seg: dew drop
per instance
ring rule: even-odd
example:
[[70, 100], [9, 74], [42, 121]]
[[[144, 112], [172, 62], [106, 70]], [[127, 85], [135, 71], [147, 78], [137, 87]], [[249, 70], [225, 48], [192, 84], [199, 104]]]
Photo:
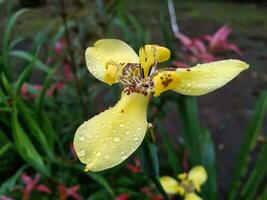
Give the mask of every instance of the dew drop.
[[85, 137], [84, 136], [80, 136], [79, 139], [81, 141], [85, 141]]
[[85, 156], [85, 150], [83, 149], [81, 149], [78, 154], [78, 155], [82, 157]]
[[120, 137], [114, 137], [113, 140], [115, 142], [119, 142], [120, 141]]
[[123, 127], [124, 125], [123, 124], [119, 124], [119, 127]]
[[134, 141], [137, 141], [139, 139], [136, 137], [135, 136]]
[[130, 131], [125, 131], [125, 134], [128, 135], [130, 134]]
[[121, 156], [121, 160], [125, 160], [127, 157], [128, 156]]
[[109, 155], [107, 155], [103, 157], [106, 159], [109, 159]]
[[141, 127], [139, 127], [136, 129], [140, 131], [141, 129]]
[[96, 156], [101, 156], [101, 152], [99, 151], [100, 152], [96, 152]]

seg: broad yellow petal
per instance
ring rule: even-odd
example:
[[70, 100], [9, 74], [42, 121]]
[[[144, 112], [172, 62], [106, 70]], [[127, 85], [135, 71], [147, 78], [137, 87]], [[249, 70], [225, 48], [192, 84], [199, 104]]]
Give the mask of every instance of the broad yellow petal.
[[202, 200], [201, 196], [200, 198], [196, 193], [187, 193], [185, 196], [184, 200]]
[[[228, 59], [230, 60], [225, 60], [219, 61], [203, 64], [196, 65], [195, 67], [184, 69], [186, 68], [179, 68], [175, 71], [162, 71], [155, 75], [153, 80], [155, 85], [155, 96], [156, 96], [165, 91], [171, 89], [181, 94], [188, 95], [196, 96], [205, 94], [213, 91], [223, 86], [237, 76], [239, 73], [248, 68], [248, 64], [239, 60]], [[173, 80], [169, 83], [168, 87], [164, 87], [164, 82], [161, 80], [166, 80], [161, 78], [164, 74], [171, 73], [171, 77], [167, 80]], [[173, 73], [176, 72], [176, 74]]]
[[86, 170], [97, 171], [105, 170], [121, 163], [133, 153], [141, 143], [145, 135], [147, 127], [146, 114], [148, 101], [148, 97], [137, 93], [132, 93], [129, 95], [123, 93], [119, 102], [114, 107], [103, 112], [95, 116], [82, 124], [76, 132], [74, 139], [74, 147], [80, 161], [86, 165]]
[[195, 187], [198, 190], [196, 191], [200, 191], [200, 186], [205, 182], [206, 182], [208, 176], [206, 171], [204, 167], [202, 166], [197, 166], [193, 167], [189, 172], [188, 175], [188, 179], [192, 181], [193, 182]]
[[177, 181], [175, 181], [177, 180], [169, 176], [162, 176], [164, 177], [160, 177], [160, 182], [165, 191], [169, 194], [177, 194], [180, 188]]
[[[137, 54], [135, 53], [133, 49], [124, 42], [120, 40], [114, 39], [102, 39], [95, 42], [95, 43], [93, 47], [89, 47], [87, 48], [85, 53], [86, 63], [88, 70], [98, 79], [102, 81], [107, 82], [110, 84], [110, 80], [112, 80], [115, 78], [113, 77], [110, 78], [110, 72], [108, 72], [108, 80], [106, 81], [104, 80], [105, 78], [106, 69], [110, 69], [109, 64], [111, 64], [112, 70], [112, 76], [115, 74], [114, 69], [116, 63], [119, 71], [119, 64], [122, 63], [137, 63], [139, 62], [139, 58]], [[107, 79], [107, 74], [106, 77]]]

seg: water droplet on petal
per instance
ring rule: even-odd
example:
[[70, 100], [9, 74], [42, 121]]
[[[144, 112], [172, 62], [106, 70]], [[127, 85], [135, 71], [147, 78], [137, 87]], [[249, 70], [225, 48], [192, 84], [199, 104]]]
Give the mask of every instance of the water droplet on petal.
[[96, 152], [96, 156], [101, 156], [101, 152], [99, 151], [100, 152]]
[[81, 141], [85, 141], [85, 137], [84, 136], [80, 136], [79, 139]]
[[78, 153], [79, 156], [81, 157], [85, 156], [85, 150], [83, 149], [81, 149]]
[[125, 134], [128, 135], [130, 134], [130, 131], [125, 131]]
[[106, 159], [109, 159], [109, 155], [107, 155], [103, 157]]
[[141, 127], [139, 127], [136, 129], [140, 131], [141, 129]]
[[137, 141], [139, 139], [136, 137], [135, 136], [134, 141]]
[[124, 125], [123, 124], [119, 124], [119, 127], [123, 127]]
[[125, 160], [127, 157], [128, 156], [121, 156], [121, 160]]
[[120, 141], [120, 137], [114, 137], [113, 141], [114, 139], [114, 142], [119, 142]]

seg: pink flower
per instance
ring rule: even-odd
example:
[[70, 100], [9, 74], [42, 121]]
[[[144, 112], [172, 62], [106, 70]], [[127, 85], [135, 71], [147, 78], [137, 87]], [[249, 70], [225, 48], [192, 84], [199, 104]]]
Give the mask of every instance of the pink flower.
[[69, 197], [71, 197], [75, 200], [80, 200], [84, 199], [76, 192], [79, 190], [80, 186], [78, 185], [71, 186], [70, 188], [66, 188], [66, 186], [62, 184], [58, 186], [60, 198], [60, 200], [65, 200]]
[[129, 195], [127, 194], [122, 194], [118, 196], [113, 200], [128, 200], [129, 199]]
[[66, 81], [70, 81], [71, 79], [71, 74], [72, 76], [71, 70], [71, 66], [69, 62], [68, 61], [64, 61], [63, 66], [64, 64], [64, 77]]
[[65, 38], [61, 38], [55, 45], [54, 50], [55, 52], [58, 56], [62, 54], [62, 52], [66, 45], [66, 42]]
[[139, 159], [135, 159], [135, 163], [133, 164], [129, 164], [131, 163], [127, 164], [127, 168], [133, 173], [140, 173], [141, 171], [141, 167], [140, 160]]
[[0, 200], [14, 200], [14, 199], [6, 196], [2, 196]]
[[[22, 97], [24, 97], [24, 98], [29, 100], [31, 99], [35, 99], [37, 96], [37, 94], [32, 93], [28, 90], [30, 90], [29, 85], [24, 83], [21, 88], [21, 92], [20, 90]], [[42, 88], [42, 86], [37, 84], [35, 85], [30, 86], [32, 90], [40, 91]]]
[[240, 55], [241, 53], [240, 49], [235, 45], [231, 43], [230, 44], [227, 40], [232, 30], [226, 25], [224, 25], [219, 29], [212, 35], [204, 35], [203, 38], [207, 40], [209, 43], [209, 47], [210, 51], [215, 52], [221, 52], [226, 50], [230, 50]]
[[40, 176], [38, 173], [33, 180], [31, 177], [24, 173], [21, 177], [22, 180], [26, 186], [23, 190], [23, 198], [24, 200], [28, 200], [31, 193], [34, 190], [48, 194], [51, 194], [52, 192], [48, 187], [43, 184], [41, 184], [37, 185], [38, 180], [39, 182]]
[[64, 87], [64, 83], [60, 81], [58, 82], [57, 83], [52, 85], [47, 91], [46, 95], [50, 97], [52, 97], [53, 96], [55, 92], [60, 92]]

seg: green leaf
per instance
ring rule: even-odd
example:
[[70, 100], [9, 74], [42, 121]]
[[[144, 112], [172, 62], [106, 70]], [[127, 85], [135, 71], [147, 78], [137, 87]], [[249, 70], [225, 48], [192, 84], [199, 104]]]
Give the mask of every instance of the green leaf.
[[202, 131], [199, 124], [197, 102], [195, 97], [184, 96], [180, 95], [178, 99], [179, 116], [180, 116], [182, 124], [183, 132], [183, 137], [185, 141], [185, 144], [189, 152], [189, 158], [190, 162], [193, 166], [197, 165], [201, 163], [200, 146], [199, 135], [200, 135]]
[[8, 151], [10, 147], [11, 148], [12, 147], [12, 143], [7, 143], [3, 145], [0, 147], [0, 157]]
[[11, 37], [13, 27], [17, 19], [23, 14], [29, 10], [23, 9], [20, 10], [16, 12], [9, 18], [8, 19], [7, 23], [5, 27], [3, 38], [3, 44], [2, 48], [3, 58], [4, 70], [9, 80], [11, 73], [10, 75], [10, 70], [8, 62], [9, 49], [9, 45], [10, 35]]
[[211, 136], [208, 130], [203, 130], [199, 136], [200, 140], [201, 158], [201, 162], [207, 171], [208, 175], [208, 179], [206, 183], [205, 183], [203, 187], [203, 191], [201, 193], [203, 197], [203, 199], [207, 200], [211, 200], [218, 199], [218, 195], [217, 193], [218, 191], [216, 169], [216, 158], [214, 146]]
[[36, 52], [33, 58], [30, 62], [24, 69], [21, 73], [17, 80], [15, 84], [15, 92], [16, 96], [18, 94], [20, 90], [22, 85], [30, 75], [32, 71], [33, 66], [36, 60], [38, 52], [39, 52], [39, 47], [36, 51]]
[[165, 128], [162, 127], [160, 122], [156, 122], [156, 124], [160, 124], [158, 126], [160, 135], [162, 139], [165, 151], [166, 151], [168, 159], [168, 163], [169, 163], [172, 170], [173, 176], [175, 176], [180, 173], [182, 173], [181, 161], [179, 160], [179, 156], [177, 152], [176, 153], [172, 143], [171, 142], [170, 138]]
[[25, 121], [29, 131], [37, 140], [39, 142], [41, 147], [42, 147], [44, 152], [48, 155], [50, 159], [54, 159], [54, 155], [52, 151], [52, 147], [49, 145], [47, 141], [44, 133], [41, 129], [37, 123], [37, 117], [35, 117], [34, 112], [28, 109], [27, 110], [27, 105], [22, 102], [24, 101], [17, 100], [18, 107], [21, 112], [22, 117]]
[[250, 151], [254, 148], [256, 141], [258, 135], [259, 135], [267, 109], [267, 91], [263, 91], [257, 102], [253, 115], [250, 120], [249, 127], [247, 128], [243, 144], [242, 145], [237, 159], [235, 160], [237, 161], [235, 165], [233, 178], [231, 184], [229, 196], [229, 200], [234, 200], [237, 194], [238, 189], [240, 185], [240, 179], [244, 174], [246, 172], [248, 160], [249, 159]]
[[16, 182], [19, 178], [21, 174], [27, 167], [25, 164], [24, 166], [23, 166], [19, 169], [17, 171], [14, 175], [10, 177], [5, 181], [1, 184], [0, 189], [0, 195], [3, 195], [10, 191], [15, 187], [16, 183]]
[[24, 60], [29, 61], [35, 60], [35, 63], [36, 67], [44, 72], [48, 73], [52, 70], [48, 66], [39, 59], [37, 58], [35, 58], [35, 56], [28, 52], [20, 50], [14, 50], [10, 52], [10, 56], [13, 56]]
[[141, 162], [141, 166], [144, 172], [154, 183], [159, 192], [162, 194], [165, 200], [169, 200], [167, 193], [166, 193], [161, 184], [159, 180], [159, 165], [157, 152], [157, 148], [154, 142], [154, 136], [153, 127], [148, 126], [147, 132], [145, 138], [142, 143], [141, 146], [141, 156], [140, 158]]
[[262, 147], [259, 155], [255, 165], [252, 172], [244, 186], [241, 192], [241, 194], [242, 200], [250, 200], [255, 199], [254, 197], [258, 190], [259, 185], [266, 175], [267, 171], [267, 143], [266, 140]]
[[40, 155], [37, 151], [27, 135], [21, 126], [18, 121], [16, 100], [13, 101], [12, 120], [12, 132], [14, 141], [18, 152], [25, 161], [30, 165], [35, 168], [39, 171], [48, 176], [50, 175], [50, 171], [44, 163], [41, 156]]
[[259, 196], [256, 200], [266, 200], [267, 198], [267, 185], [264, 189], [264, 190]]

